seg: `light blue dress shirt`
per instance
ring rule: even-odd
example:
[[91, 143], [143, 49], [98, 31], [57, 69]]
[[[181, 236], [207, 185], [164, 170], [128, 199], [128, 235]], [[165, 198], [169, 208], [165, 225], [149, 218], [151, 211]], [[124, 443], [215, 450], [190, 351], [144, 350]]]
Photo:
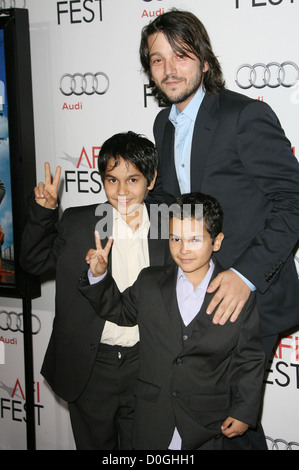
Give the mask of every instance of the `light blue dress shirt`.
[[[195, 121], [200, 107], [205, 95], [205, 91], [203, 86], [201, 86], [190, 102], [182, 112], [179, 111], [175, 104], [172, 107], [169, 115], [169, 119], [175, 127], [175, 166], [179, 185], [181, 194], [189, 193], [191, 190], [191, 178], [190, 167], [192, 139], [193, 135]], [[256, 288], [250, 281], [233, 268], [231, 270], [237, 274], [248, 286], [253, 292]]]
[[169, 116], [169, 118], [175, 128], [175, 166], [181, 194], [188, 193], [190, 192], [190, 161], [191, 149], [194, 126], [197, 114], [205, 94], [202, 86], [183, 111], [179, 112], [178, 108], [173, 104]]

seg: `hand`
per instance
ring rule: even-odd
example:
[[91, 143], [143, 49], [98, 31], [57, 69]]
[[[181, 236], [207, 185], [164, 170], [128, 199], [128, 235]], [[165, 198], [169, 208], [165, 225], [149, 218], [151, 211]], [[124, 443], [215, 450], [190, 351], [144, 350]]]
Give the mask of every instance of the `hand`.
[[101, 242], [98, 231], [95, 231], [95, 239], [96, 249], [90, 249], [86, 255], [85, 259], [90, 268], [93, 275], [97, 277], [102, 275], [106, 273], [108, 262], [108, 258], [113, 241], [112, 237], [109, 238], [104, 249], [103, 250]]
[[57, 168], [52, 182], [50, 167], [49, 163], [47, 161], [45, 164], [45, 183], [41, 182], [34, 189], [35, 201], [40, 205], [46, 208], [52, 208], [50, 209], [56, 208], [57, 203], [59, 180], [60, 182], [61, 168], [59, 165]]
[[229, 318], [231, 322], [234, 322], [238, 317], [241, 311], [249, 297], [251, 290], [243, 280], [235, 272], [228, 270], [221, 273], [212, 281], [207, 290], [207, 292], [212, 293], [219, 287], [219, 288], [207, 308], [207, 313], [210, 314], [217, 308], [213, 318], [213, 323], [216, 324], [224, 325]]
[[222, 424], [221, 428], [222, 432], [226, 437], [231, 438], [242, 435], [245, 431], [246, 432], [249, 426], [245, 423], [243, 422], [230, 417], [228, 417]]

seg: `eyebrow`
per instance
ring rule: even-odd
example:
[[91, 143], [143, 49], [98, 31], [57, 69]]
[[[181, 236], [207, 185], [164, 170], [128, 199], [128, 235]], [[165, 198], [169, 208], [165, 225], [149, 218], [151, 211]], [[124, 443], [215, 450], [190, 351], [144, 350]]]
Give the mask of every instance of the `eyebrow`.
[[[194, 235], [189, 238], [184, 237], [187, 239], [185, 240], [191, 240], [195, 238], [203, 238], [204, 236], [203, 234], [199, 233], [200, 234], [196, 234]], [[177, 235], [172, 233], [169, 233], [169, 236], [172, 236], [177, 238], [181, 238], [181, 235]]]
[[158, 52], [160, 51], [156, 51], [154, 52], [149, 54], [149, 57], [150, 59], [155, 56], [162, 56], [162, 53]]
[[[131, 174], [126, 177], [130, 178], [135, 177], [140, 177], [141, 175], [137, 173], [135, 174]], [[106, 172], [105, 177], [111, 177], [116, 178], [116, 176], [112, 174], [107, 173]]]

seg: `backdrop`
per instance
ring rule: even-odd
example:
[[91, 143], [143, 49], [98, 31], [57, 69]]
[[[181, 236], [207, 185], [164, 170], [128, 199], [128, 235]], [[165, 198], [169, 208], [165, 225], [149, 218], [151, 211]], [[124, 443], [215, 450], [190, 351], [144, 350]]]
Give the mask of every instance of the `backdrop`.
[[[97, 170], [97, 156], [102, 143], [114, 133], [130, 130], [141, 133], [152, 139], [152, 123], [159, 109], [147, 87], [147, 80], [141, 71], [138, 54], [141, 28], [155, 17], [173, 7], [190, 10], [200, 18], [209, 32], [213, 47], [222, 65], [227, 87], [256, 99], [267, 101], [277, 114], [294, 149], [298, 146], [299, 64], [298, 32], [299, 0], [76, 0], [68, 1], [42, 0], [1, 0], [0, 7], [25, 8], [29, 9], [37, 169], [37, 180], [44, 180], [44, 161], [49, 161], [53, 170], [58, 165], [62, 166], [61, 202], [62, 210], [71, 205], [80, 205], [105, 201], [105, 197]], [[26, 449], [25, 404], [25, 389], [23, 363], [22, 308], [19, 300], [0, 298], [0, 449]], [[299, 450], [299, 331], [295, 331], [281, 339], [265, 385], [265, 396], [262, 420], [270, 449]], [[54, 396], [39, 372], [49, 337], [54, 316], [54, 281], [45, 277], [42, 281], [42, 297], [33, 301], [33, 322], [35, 397], [35, 409], [38, 450], [75, 449], [66, 404]]]

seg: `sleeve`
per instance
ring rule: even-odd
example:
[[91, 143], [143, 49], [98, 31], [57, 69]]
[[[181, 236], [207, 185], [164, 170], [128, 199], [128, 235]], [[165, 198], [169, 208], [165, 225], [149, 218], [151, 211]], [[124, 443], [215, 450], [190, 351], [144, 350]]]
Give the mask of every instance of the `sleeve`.
[[250, 426], [254, 427], [257, 423], [262, 395], [262, 390], [265, 368], [265, 355], [260, 337], [259, 322], [259, 318], [255, 302], [255, 294], [252, 293], [242, 312], [242, 322], [238, 342], [232, 353], [232, 358], [229, 373], [229, 379], [232, 395], [230, 416], [246, 423]]
[[237, 148], [240, 160], [257, 187], [269, 202], [270, 209], [266, 218], [263, 230], [259, 232], [232, 267], [238, 271], [249, 280], [262, 292], [266, 291], [274, 277], [273, 273], [277, 274], [291, 254], [299, 238], [299, 163], [292, 151], [290, 143], [286, 137], [276, 116], [269, 106], [262, 102], [256, 101], [246, 106], [240, 113], [237, 128]]
[[92, 285], [89, 284], [87, 272], [84, 272], [80, 280], [79, 290], [88, 300], [93, 308], [100, 317], [104, 319], [115, 323], [122, 326], [132, 326], [137, 324], [138, 311], [139, 305], [139, 293], [142, 274], [142, 270], [137, 279], [133, 285], [125, 290], [123, 293], [120, 292], [113, 278], [109, 272], [105, 275], [104, 279]]
[[45, 208], [35, 202], [33, 195], [31, 195], [29, 201], [28, 219], [22, 235], [22, 240], [20, 258], [21, 265], [24, 270], [32, 274], [39, 275], [45, 272], [54, 272], [57, 258], [63, 248], [65, 243], [68, 211], [65, 211], [58, 226], [58, 208], [53, 210]]
[[159, 156], [159, 163], [158, 167], [157, 176], [154, 188], [148, 192], [146, 199], [148, 203], [153, 204], [163, 204], [165, 203], [169, 205], [173, 203], [174, 198], [173, 195], [169, 194], [164, 190], [162, 180], [160, 168], [161, 158], [163, 158], [162, 145], [165, 128], [166, 123], [168, 119], [169, 111], [168, 109], [164, 109], [159, 112], [155, 119], [153, 127], [153, 132], [154, 136], [155, 144], [157, 148]]

